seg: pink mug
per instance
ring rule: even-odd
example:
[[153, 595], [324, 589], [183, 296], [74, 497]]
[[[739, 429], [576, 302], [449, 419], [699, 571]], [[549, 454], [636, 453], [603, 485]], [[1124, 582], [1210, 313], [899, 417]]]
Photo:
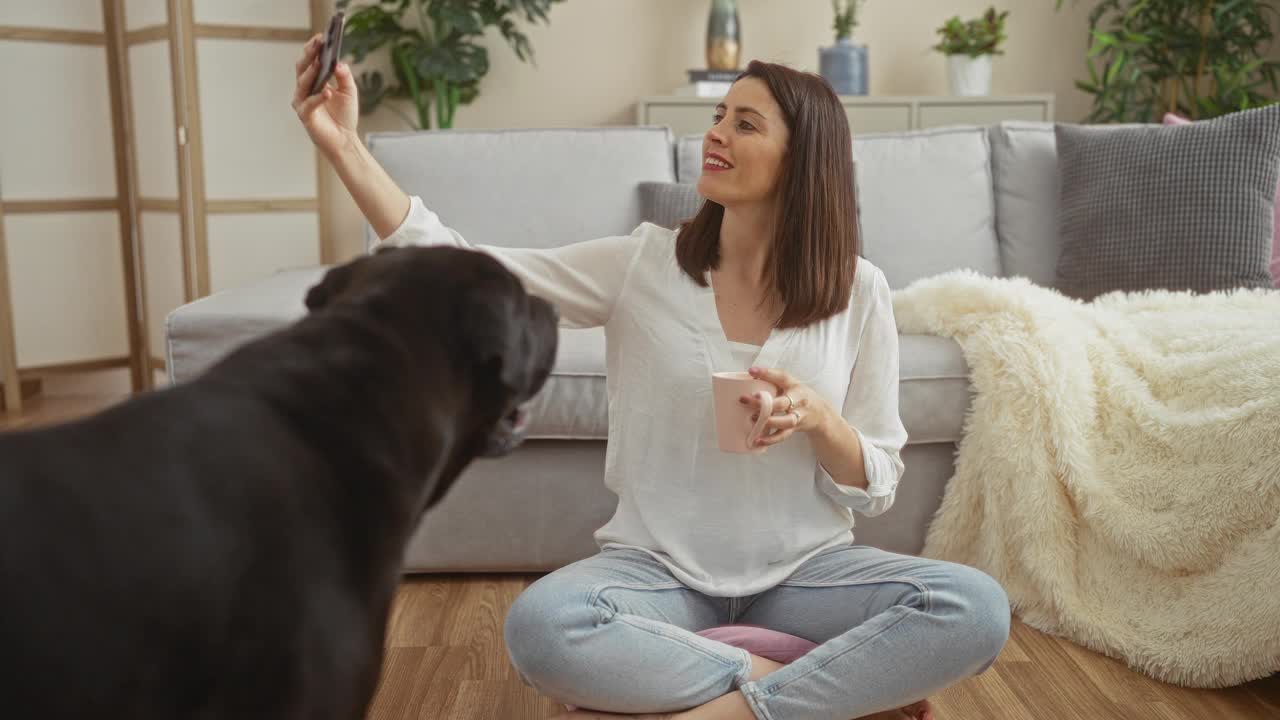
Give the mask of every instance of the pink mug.
[[[732, 453], [761, 454], [766, 448], [755, 446], [772, 412], [774, 398], [778, 391], [777, 387], [767, 381], [755, 378], [745, 372], [721, 372], [712, 374], [714, 409], [719, 450]], [[760, 417], [752, 424], [752, 406], [743, 404], [738, 399], [743, 396], [760, 393]]]

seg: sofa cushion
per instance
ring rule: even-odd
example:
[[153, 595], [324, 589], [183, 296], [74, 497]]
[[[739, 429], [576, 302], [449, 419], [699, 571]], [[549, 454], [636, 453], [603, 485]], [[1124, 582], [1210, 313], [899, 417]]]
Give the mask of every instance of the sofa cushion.
[[[930, 335], [901, 335], [900, 340], [900, 413], [911, 443], [959, 442], [970, 402], [969, 371], [960, 347], [954, 340]], [[552, 378], [531, 409], [531, 431], [544, 438], [606, 439], [608, 431], [604, 333], [596, 330], [562, 330], [560, 352]]]
[[891, 288], [900, 288], [917, 279], [965, 267], [994, 277], [1002, 274], [996, 238], [992, 179], [986, 128], [953, 127], [940, 129], [860, 136], [853, 140], [860, 198], [863, 254], [884, 271]]
[[685, 135], [679, 138], [676, 149], [676, 169], [677, 181], [681, 183], [696, 183], [701, 174], [702, 162], [702, 149], [703, 135], [698, 133], [693, 135]]
[[1060, 212], [1062, 248], [1054, 287], [1071, 296], [1087, 301], [1106, 292], [1157, 289], [1204, 292], [1242, 287], [1272, 288], [1269, 266], [1272, 245], [1276, 188], [1280, 172], [1280, 105], [1229, 114], [1203, 122], [1179, 126], [1147, 126], [1115, 129], [1059, 124], [1056, 129], [1060, 175]]
[[544, 439], [581, 439], [604, 440], [608, 435], [608, 398], [606, 382], [605, 336], [602, 328], [584, 329], [561, 329], [557, 359], [550, 378], [530, 408], [529, 437]]
[[641, 220], [671, 229], [677, 229], [680, 222], [692, 218], [697, 212], [703, 200], [696, 192], [696, 185], [691, 183], [676, 183], [642, 182], [637, 187], [641, 203]]
[[1002, 268], [1005, 276], [1021, 276], [1047, 288], [1053, 285], [1060, 248], [1058, 221], [1058, 163], [1053, 123], [1007, 121], [989, 128], [991, 148], [997, 235]]
[[[862, 254], [883, 270], [891, 287], [900, 288], [919, 278], [965, 267], [994, 277], [1003, 274], [996, 238], [993, 188], [986, 127], [953, 127], [939, 129], [856, 136], [853, 141], [862, 239]], [[693, 183], [701, 173], [701, 136], [682, 137], [676, 151], [680, 182]]]
[[[284, 327], [305, 315], [304, 299], [307, 290], [322, 278], [324, 267], [278, 273], [254, 284], [214, 294], [181, 307], [171, 313], [166, 320], [167, 368], [171, 382], [187, 382], [243, 343]], [[558, 357], [551, 377], [531, 408], [530, 438], [601, 439], [607, 437], [607, 394], [605, 382], [604, 335], [599, 328], [584, 330], [561, 329]]]
[[[368, 134], [367, 143], [371, 153], [405, 192], [418, 196], [450, 227], [472, 243], [514, 247], [553, 247], [595, 238], [629, 234], [640, 222], [640, 202], [634, 187], [641, 181], [675, 181], [671, 133], [666, 128], [594, 128], [590, 129], [462, 130]], [[370, 246], [377, 240], [366, 224], [366, 240]]]
[[248, 285], [215, 293], [175, 309], [166, 317], [166, 370], [170, 381], [176, 383], [190, 380], [243, 343], [281, 328], [305, 315], [306, 309], [303, 301], [307, 289], [319, 282], [326, 268], [307, 268], [280, 272]]
[[962, 437], [965, 418], [971, 402], [971, 392], [968, 367], [960, 346], [954, 340], [938, 336], [909, 334], [900, 336], [900, 358], [899, 413], [907, 431], [909, 444], [919, 444], [945, 442], [958, 442]]
[[[1280, 187], [1278, 187], [1274, 210], [1274, 219], [1272, 249], [1270, 268], [1274, 286], [1280, 288]], [[1183, 125], [1190, 124], [1194, 121], [1172, 113], [1165, 113], [1162, 120], [1163, 125]]]
[[[959, 346], [954, 340], [930, 335], [902, 335], [900, 339], [900, 413], [911, 443], [959, 442], [971, 398], [968, 367]], [[531, 408], [531, 437], [566, 439], [608, 439], [608, 404], [605, 380], [605, 339], [602, 331], [592, 330], [562, 330], [560, 351], [552, 377]]]
[[[302, 301], [307, 289], [320, 279], [324, 268], [280, 272], [255, 284], [215, 294], [178, 308], [167, 319], [167, 365], [172, 382], [188, 381], [239, 345], [290, 323], [306, 314]], [[531, 406], [530, 438], [605, 440], [608, 433], [608, 402], [605, 375], [605, 338], [602, 328], [579, 330], [561, 329], [558, 355], [550, 380]], [[958, 345], [951, 339], [925, 335], [900, 336], [901, 375], [900, 388], [900, 411], [911, 443], [958, 442], [969, 403], [968, 370]]]

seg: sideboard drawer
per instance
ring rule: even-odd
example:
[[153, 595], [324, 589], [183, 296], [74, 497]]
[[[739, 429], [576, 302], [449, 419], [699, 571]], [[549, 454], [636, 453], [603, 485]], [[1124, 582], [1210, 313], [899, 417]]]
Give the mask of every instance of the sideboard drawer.
[[1006, 103], [992, 102], [984, 103], [966, 102], [960, 103], [932, 102], [919, 104], [917, 127], [928, 128], [955, 125], [991, 125], [1010, 120], [1045, 122], [1053, 119], [1048, 104], [1041, 102], [1019, 103]]

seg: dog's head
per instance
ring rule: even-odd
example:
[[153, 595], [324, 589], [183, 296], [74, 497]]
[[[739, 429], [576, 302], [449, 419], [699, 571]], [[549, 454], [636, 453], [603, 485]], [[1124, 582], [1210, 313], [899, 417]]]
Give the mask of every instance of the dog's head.
[[[455, 443], [462, 465], [477, 456], [500, 456], [520, 444], [527, 426], [527, 405], [550, 375], [557, 351], [557, 315], [550, 303], [527, 294], [519, 280], [493, 258], [481, 252], [443, 247], [389, 247], [332, 269], [308, 293], [304, 302], [311, 313], [336, 312], [353, 313], [395, 335], [412, 357], [447, 356], [449, 376], [426, 378], [422, 384], [433, 392], [466, 394], [454, 404], [462, 408], [450, 424], [464, 434]], [[433, 397], [412, 400], [432, 404]], [[425, 364], [417, 366], [425, 373], [432, 370]]]

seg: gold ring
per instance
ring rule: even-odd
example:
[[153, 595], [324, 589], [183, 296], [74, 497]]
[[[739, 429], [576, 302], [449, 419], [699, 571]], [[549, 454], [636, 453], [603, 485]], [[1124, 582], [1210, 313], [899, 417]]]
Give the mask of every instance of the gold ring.
[[785, 397], [789, 403], [787, 412], [789, 413], [794, 411], [795, 405], [794, 401], [788, 394], [784, 393], [782, 397]]

